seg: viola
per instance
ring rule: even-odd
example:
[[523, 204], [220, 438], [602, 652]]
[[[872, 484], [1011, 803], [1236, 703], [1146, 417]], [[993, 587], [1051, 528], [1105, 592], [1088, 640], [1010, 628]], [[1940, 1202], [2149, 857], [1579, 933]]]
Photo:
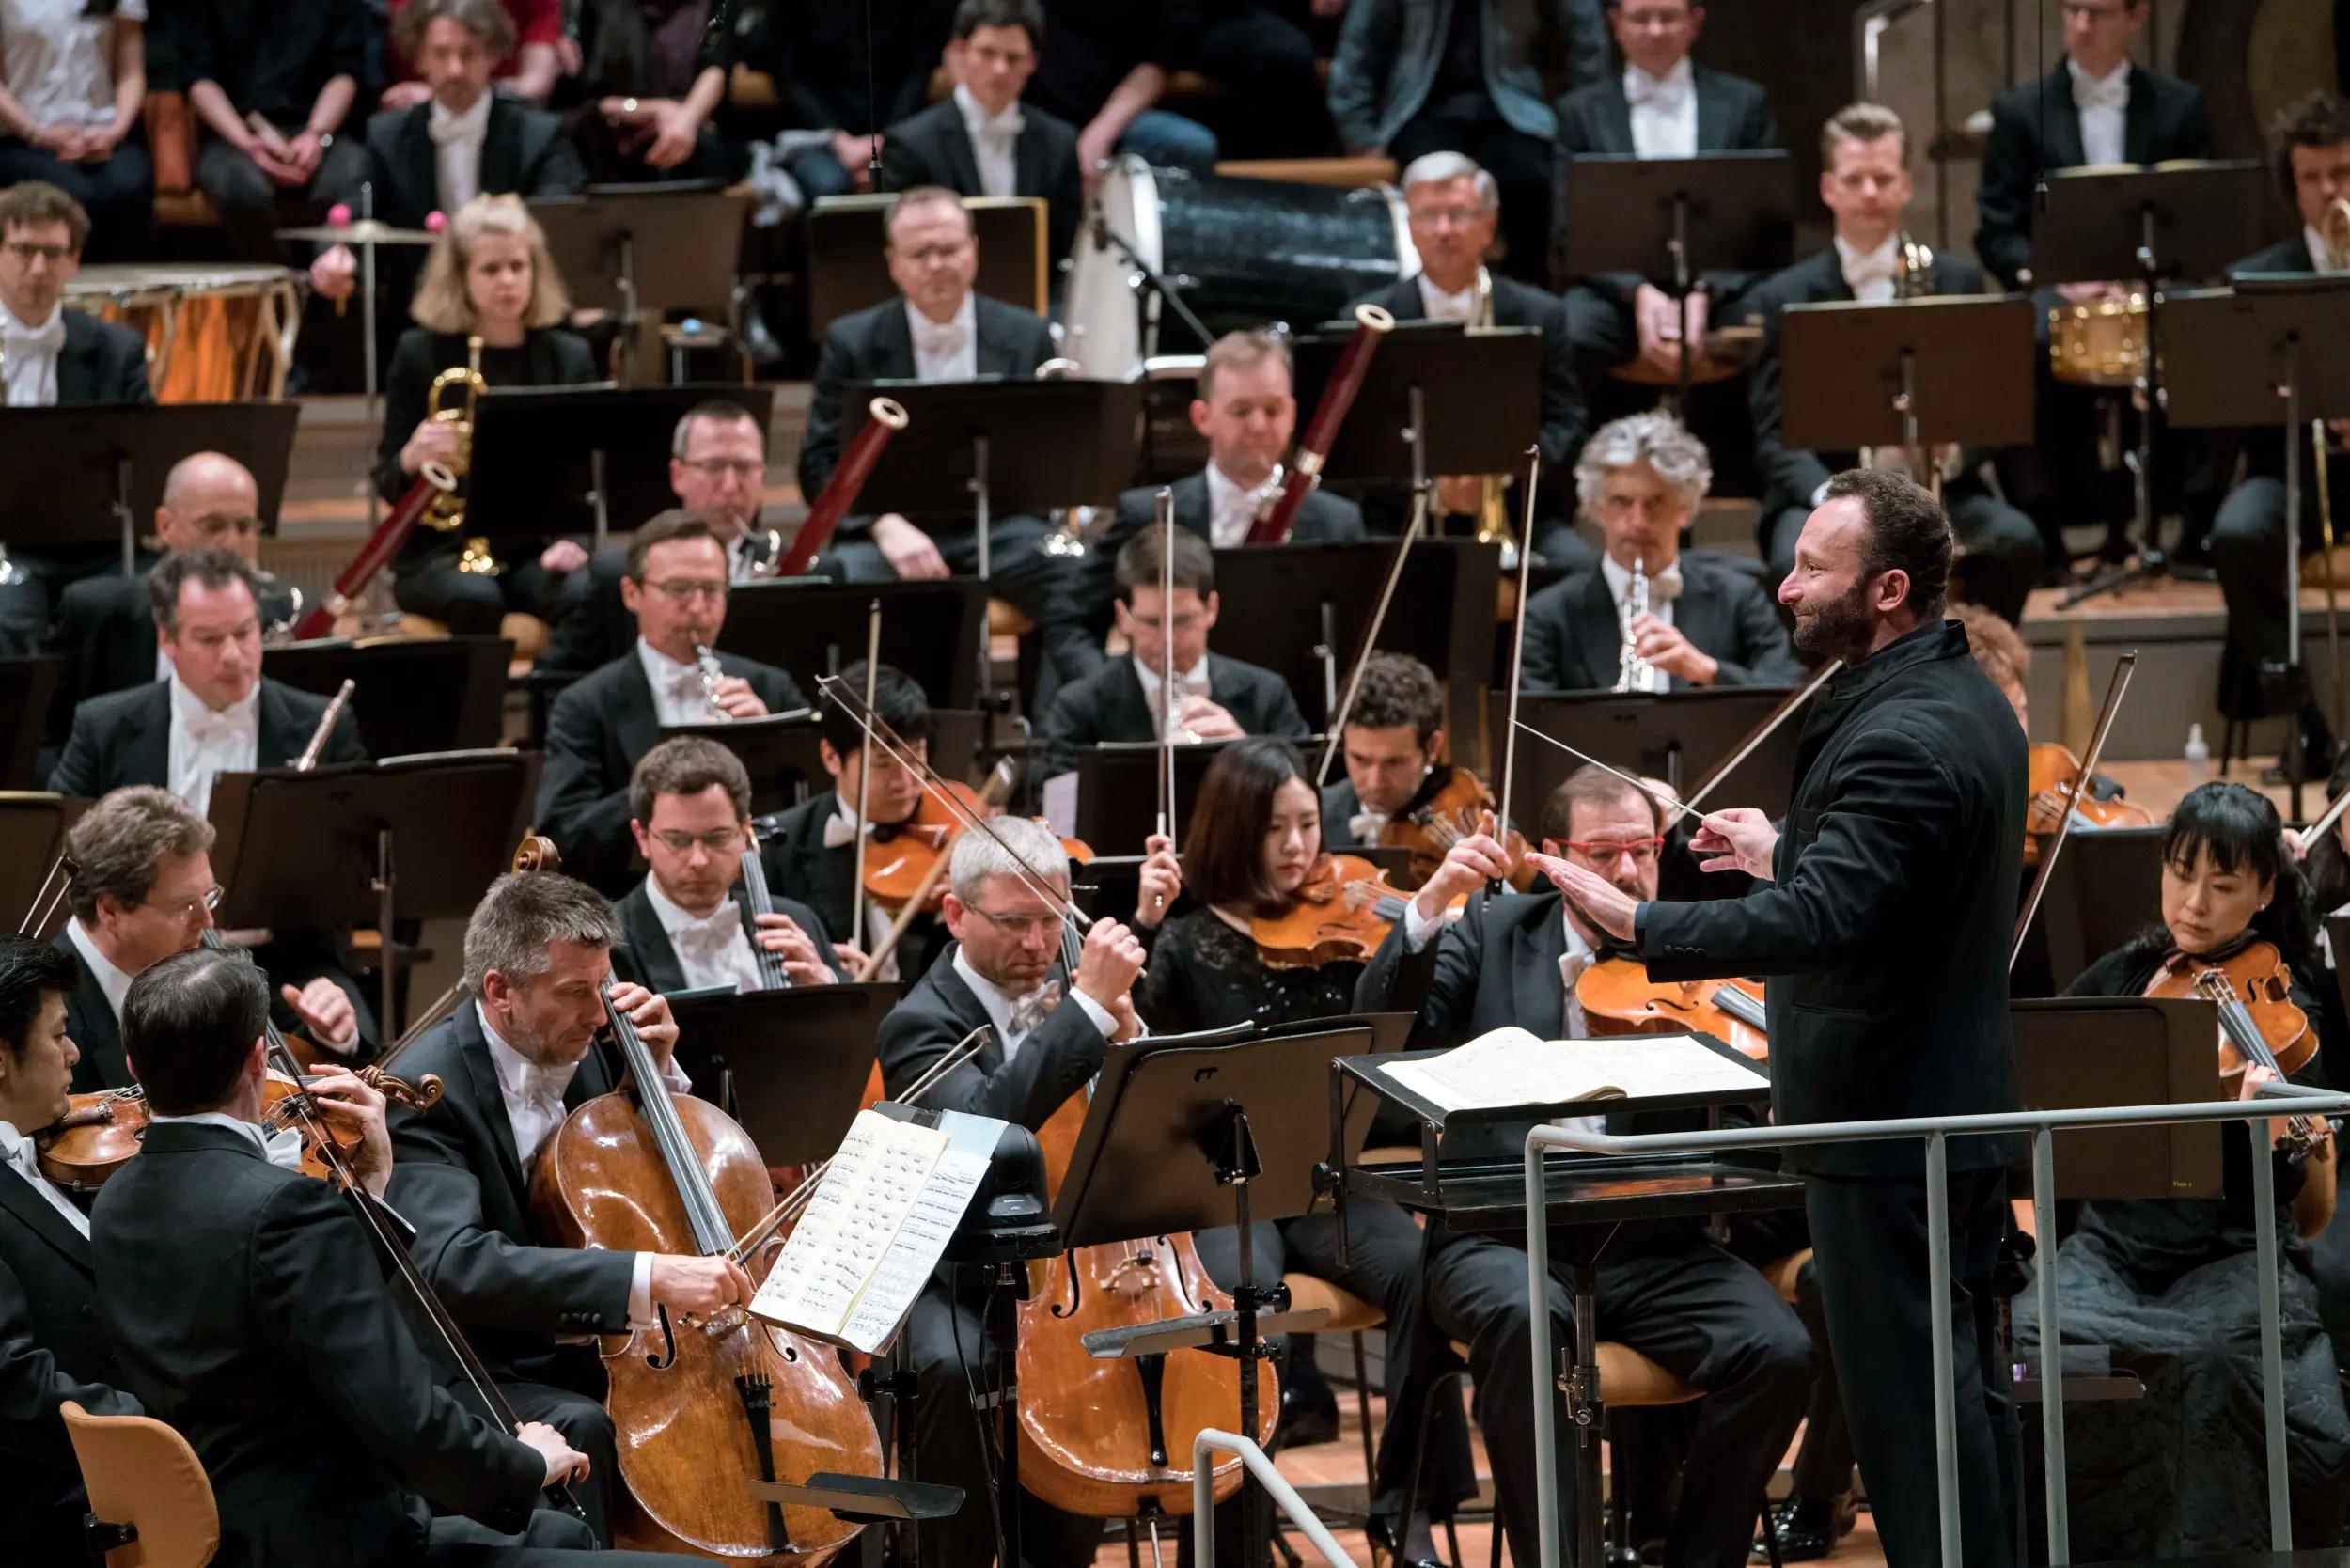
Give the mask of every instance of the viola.
[[[52, 1182], [71, 1192], [94, 1192], [140, 1150], [151, 1119], [143, 1087], [71, 1094], [66, 1115], [35, 1136], [40, 1168]], [[304, 1084], [273, 1068], [264, 1080], [262, 1127], [268, 1133], [293, 1127], [304, 1135], [303, 1174], [325, 1180], [335, 1175], [321, 1143], [329, 1140], [345, 1157], [355, 1152], [361, 1136], [356, 1128], [307, 1114]], [[444, 1090], [440, 1078], [428, 1074], [412, 1084], [368, 1065], [355, 1074], [393, 1102], [422, 1111], [437, 1103]]]
[[1653, 981], [1639, 960], [1620, 956], [1596, 962], [1577, 980], [1576, 998], [1594, 1035], [1707, 1033], [1716, 1036], [1753, 1060], [1768, 1061], [1768, 1035], [1762, 982], [1739, 978], [1676, 982]]
[[2025, 849], [2027, 864], [2038, 862], [2041, 837], [2054, 832], [2069, 802], [2076, 815], [2076, 829], [2155, 826], [2155, 817], [2145, 808], [2120, 797], [2098, 798], [2097, 789], [2111, 782], [2093, 776], [2088, 790], [2081, 789], [2082, 763], [2060, 743], [2044, 742], [2032, 745], [2028, 753], [2029, 826]]
[[[1416, 889], [1431, 878], [1457, 840], [1478, 831], [1484, 814], [1494, 809], [1493, 796], [1475, 774], [1465, 768], [1448, 765], [1438, 786], [1404, 808], [1381, 829], [1377, 846], [1406, 848], [1410, 855], [1407, 884]], [[1530, 890], [1536, 871], [1524, 858], [1526, 839], [1513, 827], [1502, 844], [1512, 864], [1510, 885], [1520, 892]]]
[[[2274, 944], [2255, 938], [2222, 959], [2171, 952], [2143, 995], [2152, 997], [2200, 997], [2222, 1002], [2222, 1037], [2218, 1047], [2222, 1083], [2233, 1093], [2248, 1062], [2264, 1066], [2285, 1078], [2300, 1071], [2315, 1055], [2319, 1042], [2305, 1014], [2290, 998], [2293, 976]], [[2250, 1031], [2230, 1027], [2232, 1022], [2251, 1024]], [[2241, 1016], [2232, 1021], [2230, 1001]]]

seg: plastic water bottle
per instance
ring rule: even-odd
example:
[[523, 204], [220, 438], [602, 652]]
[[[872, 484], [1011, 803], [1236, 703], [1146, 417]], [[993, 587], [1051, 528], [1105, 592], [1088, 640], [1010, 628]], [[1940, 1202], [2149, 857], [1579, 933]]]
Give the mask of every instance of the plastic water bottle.
[[2184, 758], [2190, 779], [2199, 782], [2207, 780], [2212, 776], [2210, 750], [2200, 723], [2191, 723], [2184, 752]]

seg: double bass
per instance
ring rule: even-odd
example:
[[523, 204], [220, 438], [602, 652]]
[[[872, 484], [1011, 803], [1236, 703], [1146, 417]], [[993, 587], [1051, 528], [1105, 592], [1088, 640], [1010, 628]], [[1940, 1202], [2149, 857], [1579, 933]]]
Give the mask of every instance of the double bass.
[[[884, 1466], [877, 1430], [836, 1351], [760, 1322], [738, 1305], [706, 1319], [659, 1309], [656, 1326], [604, 1338], [603, 1355], [624, 1499], [615, 1533], [626, 1544], [771, 1565], [824, 1563], [851, 1543], [861, 1528], [822, 1509], [762, 1501], [750, 1491], [754, 1482], [804, 1481], [818, 1470], [879, 1476]], [[606, 1022], [627, 1068], [629, 1086], [578, 1105], [546, 1141], [529, 1184], [534, 1217], [562, 1245], [670, 1254], [733, 1257], [757, 1282], [784, 1245], [770, 1230], [755, 1247], [744, 1245], [772, 1207], [773, 1187], [763, 1160], [744, 1130], [707, 1102], [671, 1093], [647, 1043], [606, 998]], [[517, 870], [553, 866], [552, 844], [526, 840]]]

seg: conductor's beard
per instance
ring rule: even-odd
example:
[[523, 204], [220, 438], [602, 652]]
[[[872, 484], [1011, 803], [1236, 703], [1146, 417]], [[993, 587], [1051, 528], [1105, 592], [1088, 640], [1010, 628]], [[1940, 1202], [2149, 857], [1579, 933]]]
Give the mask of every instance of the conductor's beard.
[[1867, 655], [1874, 635], [1874, 623], [1866, 598], [1871, 580], [1864, 577], [1843, 595], [1807, 613], [1797, 610], [1791, 640], [1795, 651], [1813, 666], [1839, 657], [1851, 666]]

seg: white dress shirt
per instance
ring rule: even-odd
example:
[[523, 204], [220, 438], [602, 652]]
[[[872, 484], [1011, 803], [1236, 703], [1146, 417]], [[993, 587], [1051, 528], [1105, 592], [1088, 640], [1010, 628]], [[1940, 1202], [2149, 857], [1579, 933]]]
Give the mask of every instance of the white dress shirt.
[[7, 87], [34, 125], [103, 129], [115, 118], [114, 22], [145, 23], [148, 15], [147, 0], [117, 0], [109, 15], [94, 15], [85, 0], [0, 0], [0, 69]]
[[1205, 471], [1210, 505], [1211, 543], [1217, 548], [1232, 548], [1244, 543], [1257, 518], [1260, 503], [1279, 489], [1284, 475], [1277, 464], [1263, 483], [1253, 489], [1243, 488], [1211, 461]]
[[444, 213], [452, 214], [479, 194], [479, 169], [492, 104], [491, 93], [484, 91], [470, 110], [461, 115], [449, 113], [436, 98], [429, 102], [427, 131], [434, 148], [437, 190]]
[[94, 938], [77, 917], [70, 917], [67, 927], [69, 939], [99, 982], [114, 1016], [119, 1020], [125, 996], [133, 977], [118, 967], [98, 947]]
[[1622, 85], [1629, 107], [1630, 127], [1635, 154], [1641, 159], [1695, 157], [1698, 149], [1697, 102], [1692, 62], [1685, 55], [1663, 78], [1653, 77], [1637, 66], [1627, 66]]
[[1844, 279], [1856, 303], [1878, 303], [1894, 299], [1899, 233], [1892, 233], [1872, 252], [1860, 253], [1839, 235], [1833, 240]]
[[168, 1115], [149, 1110], [149, 1126], [178, 1123], [220, 1127], [234, 1131], [248, 1138], [271, 1164], [282, 1169], [299, 1172], [302, 1166], [302, 1135], [298, 1128], [289, 1127], [273, 1134], [265, 1132], [260, 1125], [223, 1111], [214, 1110], [180, 1115]]
[[0, 1164], [12, 1168], [85, 1239], [89, 1235], [89, 1220], [39, 1168], [37, 1145], [31, 1137], [5, 1120], [0, 1120]]
[[[1668, 627], [1675, 623], [1672, 601], [1678, 594], [1682, 580], [1676, 564], [1650, 574], [1649, 614]], [[1602, 572], [1615, 604], [1620, 627], [1628, 633], [1628, 599], [1632, 583], [1632, 572], [1605, 553], [1601, 558]], [[1646, 666], [1647, 683], [1637, 689], [1661, 693], [1670, 689], [1670, 676], [1652, 665]]]
[[[533, 1062], [504, 1040], [478, 1000], [475, 1009], [489, 1048], [521, 1168], [526, 1174], [533, 1169], [537, 1152], [569, 1115], [562, 1099], [578, 1063], [546, 1067]], [[650, 1295], [651, 1253], [640, 1252], [634, 1255], [628, 1309], [630, 1328], [652, 1327], [657, 1321]], [[672, 1058], [663, 1075], [665, 1084], [677, 1095], [690, 1092], [690, 1081]]]
[[998, 115], [991, 116], [964, 85], [954, 87], [953, 98], [972, 145], [973, 153], [983, 194], [995, 198], [1016, 196], [1016, 144], [1026, 122], [1016, 101]]
[[[1016, 1005], [1022, 997], [1007, 993], [978, 973], [968, 961], [964, 949], [958, 944], [952, 962], [955, 971], [981, 1003], [1000, 1046], [1007, 1065], [1014, 1058], [1021, 1044], [1034, 1029], [1034, 1025], [1014, 1032], [1012, 1022]], [[1097, 1002], [1073, 986], [1064, 987], [1064, 999], [1073, 998], [1106, 1041], [1116, 1027], [1112, 1015]]]
[[2079, 120], [2081, 140], [2087, 165], [2116, 165], [2126, 161], [2125, 141], [2126, 112], [2129, 100], [2129, 64], [2125, 61], [2105, 78], [2090, 77], [2076, 60], [2067, 59]]
[[1473, 277], [1468, 287], [1455, 293], [1448, 293], [1438, 289], [1423, 272], [1418, 279], [1425, 317], [1428, 321], [1468, 322], [1474, 315], [1477, 302], [1477, 292]]
[[[1133, 661], [1147, 704], [1169, 731], [1179, 728], [1182, 701], [1164, 707], [1161, 702], [1159, 666], [1134, 656]], [[1209, 696], [1211, 687], [1207, 658], [1204, 653], [1192, 666], [1173, 672], [1181, 697]]]
[[647, 898], [676, 953], [686, 987], [696, 989], [725, 986], [743, 993], [763, 989], [759, 964], [742, 917], [742, 910], [731, 898], [724, 899], [709, 916], [696, 916], [672, 901], [662, 888], [656, 876], [648, 875], [645, 884]]
[[970, 381], [978, 376], [976, 346], [976, 296], [967, 291], [955, 315], [947, 323], [935, 322], [910, 302], [904, 305], [912, 335], [917, 377], [922, 383]]
[[213, 781], [223, 773], [254, 771], [258, 765], [258, 685], [242, 700], [224, 711], [212, 711], [175, 673], [170, 677], [170, 733], [168, 739], [168, 789], [200, 817], [207, 813]]
[[2321, 273], [2336, 270], [2329, 267], [2330, 254], [2325, 236], [2316, 228], [2305, 226], [2303, 230], [2305, 243], [2314, 271]]
[[0, 304], [0, 355], [6, 358], [5, 407], [54, 407], [58, 398], [57, 364], [66, 337], [61, 306], [52, 310], [47, 321], [37, 326], [23, 322]]
[[658, 720], [663, 726], [696, 725], [715, 722], [722, 715], [708, 700], [697, 664], [677, 662], [652, 647], [640, 635], [636, 644], [637, 653], [652, 693]]

